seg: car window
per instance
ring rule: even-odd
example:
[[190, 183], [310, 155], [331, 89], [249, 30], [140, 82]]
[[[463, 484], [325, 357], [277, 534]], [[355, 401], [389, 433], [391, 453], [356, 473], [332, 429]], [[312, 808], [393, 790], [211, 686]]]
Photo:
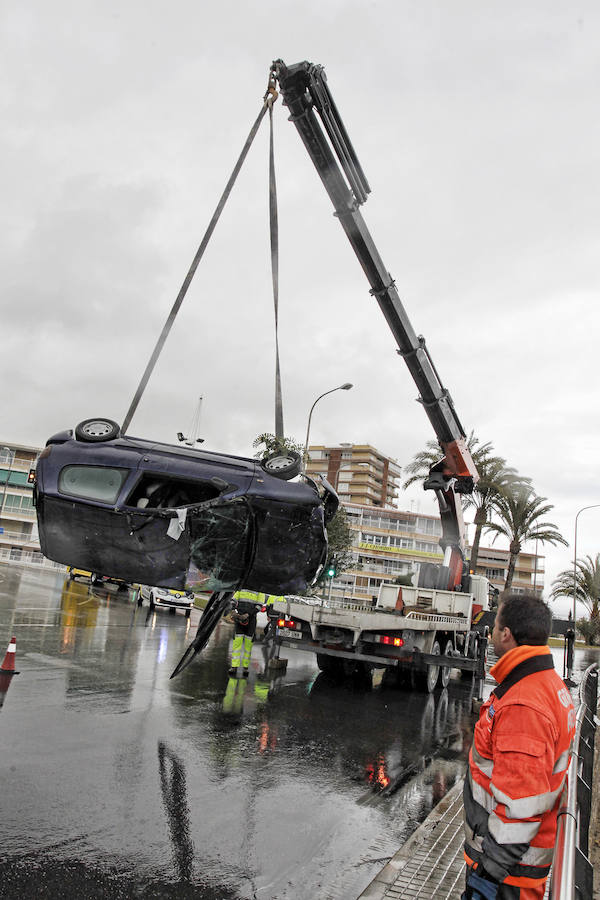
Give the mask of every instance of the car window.
[[76, 465], [64, 466], [60, 473], [58, 483], [58, 489], [60, 493], [98, 501], [106, 503], [115, 503], [129, 470], [125, 469], [94, 466]]
[[188, 581], [202, 586], [204, 590], [224, 590], [237, 586], [245, 573], [253, 543], [250, 510], [246, 503], [231, 503], [202, 511], [193, 521], [191, 527], [191, 551], [193, 570], [188, 573]]

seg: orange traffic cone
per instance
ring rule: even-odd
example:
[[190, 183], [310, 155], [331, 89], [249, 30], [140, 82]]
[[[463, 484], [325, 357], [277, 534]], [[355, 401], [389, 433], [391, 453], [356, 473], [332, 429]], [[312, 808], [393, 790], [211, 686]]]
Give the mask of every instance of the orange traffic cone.
[[18, 674], [15, 670], [16, 644], [16, 637], [13, 636], [10, 641], [1, 667], [0, 668], [0, 672], [10, 674]]
[[13, 675], [17, 673], [8, 673], [0, 671], [0, 708], [3, 706], [6, 694], [12, 682]]

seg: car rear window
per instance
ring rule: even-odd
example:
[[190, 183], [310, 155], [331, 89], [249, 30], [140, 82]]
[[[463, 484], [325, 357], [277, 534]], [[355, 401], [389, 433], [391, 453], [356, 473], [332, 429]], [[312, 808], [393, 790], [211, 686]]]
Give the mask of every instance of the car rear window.
[[60, 493], [106, 503], [115, 503], [129, 470], [127, 469], [79, 465], [64, 466], [60, 473], [58, 483], [58, 489]]

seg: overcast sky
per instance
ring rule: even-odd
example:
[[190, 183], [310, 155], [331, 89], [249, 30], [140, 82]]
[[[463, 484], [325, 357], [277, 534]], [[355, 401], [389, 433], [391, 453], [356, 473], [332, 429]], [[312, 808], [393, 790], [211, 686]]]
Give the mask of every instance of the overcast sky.
[[[0, 349], [0, 440], [42, 445], [50, 434], [97, 414], [122, 422], [159, 333], [262, 101], [271, 60], [281, 57], [289, 64], [306, 59], [325, 65], [333, 94], [372, 188], [363, 214], [418, 333], [422, 333], [464, 426], [492, 445], [556, 506], [551, 516], [572, 547], [546, 551], [546, 585], [572, 562], [575, 513], [586, 504], [600, 503], [598, 418], [600, 89], [600, 11], [590, 2], [438, 2], [317, 0], [254, 3], [124, 0], [8, 0], [2, 5], [0, 61], [3, 313]], [[348, 380], [356, 386], [321, 400], [313, 415], [311, 442], [368, 442], [403, 465], [434, 435], [404, 363], [298, 136], [279, 101], [275, 110], [280, 228], [280, 342], [286, 434], [303, 442], [310, 405], [319, 394]], [[256, 434], [274, 430], [274, 325], [268, 247], [268, 128], [265, 120], [130, 428], [130, 434], [170, 441], [190, 426], [200, 394], [203, 398], [200, 432], [209, 449], [250, 455]], [[600, 552], [600, 508], [579, 516], [577, 555]], [[418, 491], [402, 496], [400, 506], [436, 512], [432, 499]]]

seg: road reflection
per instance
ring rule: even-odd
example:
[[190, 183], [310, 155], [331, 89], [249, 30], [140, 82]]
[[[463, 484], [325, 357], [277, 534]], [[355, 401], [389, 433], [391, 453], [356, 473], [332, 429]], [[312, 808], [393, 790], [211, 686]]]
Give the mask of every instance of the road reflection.
[[158, 741], [158, 756], [160, 780], [163, 804], [166, 813], [173, 850], [174, 864], [180, 880], [190, 882], [192, 877], [194, 854], [194, 846], [190, 836], [190, 818], [187, 800], [187, 793], [185, 767], [180, 757], [170, 749], [164, 741]]

